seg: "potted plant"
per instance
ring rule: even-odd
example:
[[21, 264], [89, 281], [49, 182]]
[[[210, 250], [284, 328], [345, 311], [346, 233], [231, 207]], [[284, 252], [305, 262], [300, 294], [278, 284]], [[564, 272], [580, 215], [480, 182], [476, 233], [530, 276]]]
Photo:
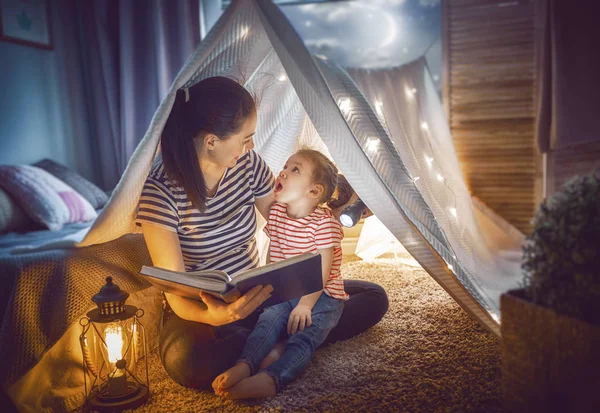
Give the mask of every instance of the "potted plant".
[[501, 296], [502, 331], [502, 380], [506, 411], [531, 412], [600, 412], [600, 169], [591, 175], [574, 178], [549, 199], [542, 203], [534, 219], [534, 228], [524, 247], [524, 271], [523, 288], [507, 292]]

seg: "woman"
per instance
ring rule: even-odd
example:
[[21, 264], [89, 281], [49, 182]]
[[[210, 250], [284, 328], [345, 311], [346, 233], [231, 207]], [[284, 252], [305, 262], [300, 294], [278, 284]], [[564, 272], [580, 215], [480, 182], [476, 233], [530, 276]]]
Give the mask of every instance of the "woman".
[[[266, 220], [273, 200], [274, 177], [266, 164], [252, 149], [257, 117], [255, 104], [251, 95], [235, 81], [222, 77], [204, 79], [188, 89], [178, 89], [174, 104], [163, 131], [161, 142], [162, 162], [156, 165], [150, 173], [140, 199], [136, 223], [141, 226], [153, 265], [179, 271], [189, 271], [208, 268], [222, 270], [232, 274], [257, 266], [259, 259], [254, 235], [256, 230], [255, 205]], [[232, 303], [227, 304], [202, 293], [202, 302], [165, 294], [172, 313], [164, 325], [160, 338], [160, 356], [166, 371], [176, 382], [189, 387], [208, 387], [216, 376], [233, 365], [258, 317], [256, 310], [270, 295], [272, 286], [257, 286]], [[385, 291], [374, 283], [347, 279], [344, 283], [345, 291], [350, 295], [338, 324], [331, 332], [326, 342], [349, 338], [364, 331], [379, 321], [387, 311], [388, 303]]]

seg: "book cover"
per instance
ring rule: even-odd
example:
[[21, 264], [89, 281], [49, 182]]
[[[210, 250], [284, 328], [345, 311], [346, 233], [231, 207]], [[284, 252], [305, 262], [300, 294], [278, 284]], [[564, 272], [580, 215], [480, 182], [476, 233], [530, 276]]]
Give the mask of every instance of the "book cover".
[[211, 270], [188, 272], [181, 272], [168, 270], [157, 267], [143, 266], [140, 273], [148, 281], [163, 291], [184, 297], [200, 300], [199, 293], [204, 291], [229, 303], [234, 301], [256, 285], [272, 285], [274, 289], [271, 297], [262, 306], [267, 306], [286, 301], [321, 290], [323, 286], [322, 281], [321, 256], [319, 254], [305, 253], [294, 257], [242, 272], [231, 277], [226, 272]]

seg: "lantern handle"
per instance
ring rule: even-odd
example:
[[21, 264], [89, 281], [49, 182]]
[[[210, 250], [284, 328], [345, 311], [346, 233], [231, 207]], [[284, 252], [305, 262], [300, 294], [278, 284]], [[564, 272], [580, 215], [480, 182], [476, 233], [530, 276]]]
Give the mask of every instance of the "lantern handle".
[[95, 378], [99, 377], [99, 371], [96, 366], [91, 357], [89, 348], [87, 342], [87, 338], [86, 336], [90, 326], [90, 318], [84, 317], [79, 320], [79, 322], [83, 329], [82, 333], [79, 338], [83, 356], [84, 363]]

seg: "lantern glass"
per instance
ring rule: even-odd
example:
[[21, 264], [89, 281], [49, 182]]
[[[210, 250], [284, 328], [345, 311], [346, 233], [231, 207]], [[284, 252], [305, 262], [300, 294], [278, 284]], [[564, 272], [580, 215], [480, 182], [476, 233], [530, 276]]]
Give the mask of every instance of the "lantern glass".
[[123, 359], [127, 361], [127, 367], [134, 370], [137, 363], [137, 355], [134, 347], [135, 341], [133, 336], [134, 328], [132, 319], [128, 319], [109, 323], [97, 323], [98, 331], [105, 344], [99, 346], [102, 356], [104, 362], [108, 368], [109, 373], [115, 373], [116, 369], [116, 362]]

